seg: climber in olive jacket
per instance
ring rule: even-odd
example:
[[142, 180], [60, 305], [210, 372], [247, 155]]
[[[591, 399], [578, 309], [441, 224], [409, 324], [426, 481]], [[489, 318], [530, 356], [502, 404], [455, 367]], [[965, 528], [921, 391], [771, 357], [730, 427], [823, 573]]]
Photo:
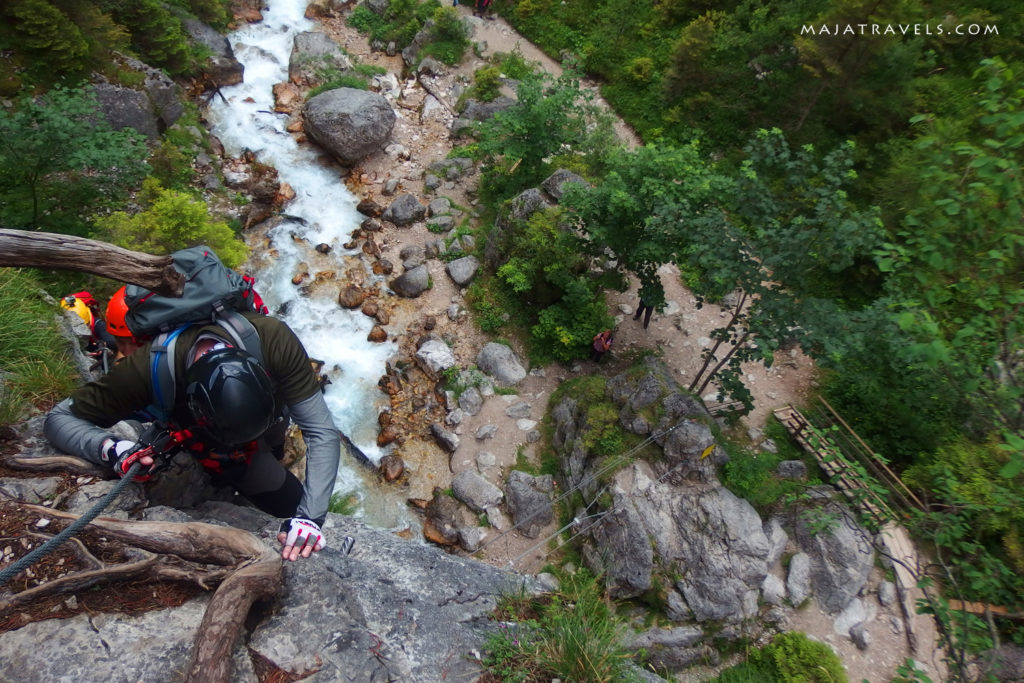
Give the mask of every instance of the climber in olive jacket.
[[[221, 324], [193, 325], [182, 330], [173, 348], [174, 400], [167, 422], [176, 429], [187, 429], [195, 436], [183, 444], [212, 475], [215, 483], [229, 485], [265, 512], [285, 518], [279, 537], [285, 558], [293, 560], [324, 548], [323, 524], [336, 477], [340, 452], [340, 435], [326, 406], [320, 385], [301, 342], [284, 322], [268, 316], [244, 313], [258, 335], [263, 362], [240, 348]], [[119, 420], [135, 418], [154, 407], [154, 372], [151, 366], [150, 342], [133, 338], [126, 326], [119, 326], [113, 302], [108, 309], [108, 323], [124, 356], [106, 375], [81, 387], [48, 414], [44, 429], [47, 438], [61, 450], [110, 467], [122, 478], [137, 459], [146, 468], [155, 465], [151, 457], [138, 455], [140, 445], [120, 438], [107, 430]], [[307, 448], [305, 486], [280, 463], [288, 418], [298, 424]]]

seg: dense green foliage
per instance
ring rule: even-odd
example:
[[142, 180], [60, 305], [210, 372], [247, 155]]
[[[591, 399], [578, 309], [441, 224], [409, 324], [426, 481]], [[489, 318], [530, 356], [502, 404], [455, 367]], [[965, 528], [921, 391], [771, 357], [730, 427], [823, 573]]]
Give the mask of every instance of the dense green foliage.
[[225, 28], [230, 18], [228, 0], [172, 0], [166, 3], [155, 0], [12, 0], [2, 11], [4, 22], [0, 24], [0, 47], [10, 51], [0, 67], [0, 91], [10, 90], [10, 95], [22, 86], [49, 85], [56, 83], [77, 84], [94, 71], [117, 77], [115, 53], [132, 53], [151, 65], [164, 68], [173, 74], [186, 74], [195, 70], [204, 50], [191, 44], [183, 23], [183, 18], [195, 17], [217, 28]]
[[828, 146], [851, 137], [869, 145], [905, 131], [908, 119], [923, 109], [955, 107], [958, 100], [949, 97], [957, 79], [968, 76], [983, 55], [1019, 53], [1022, 18], [1014, 3], [990, 0], [958, 5], [942, 2], [897, 2], [865, 3], [831, 0], [789, 0], [769, 4], [741, 0], [716, 6], [684, 0], [595, 0], [588, 2], [561, 2], [554, 0], [495, 0], [494, 7], [551, 56], [567, 51], [577, 56], [586, 71], [602, 79], [604, 96], [648, 139], [661, 137], [687, 143], [696, 130], [716, 148], [737, 148], [758, 128], [778, 127], [794, 140]]
[[[761, 451], [757, 452], [731, 443], [724, 444], [730, 458], [721, 469], [720, 476], [723, 485], [738, 496], [748, 501], [764, 515], [780, 509], [795, 498], [801, 496], [807, 487], [820, 483], [817, 473], [818, 468], [812, 457], [792, 444], [788, 433], [776, 419], [770, 418], [765, 430], [766, 437], [771, 438], [778, 448], [776, 452]], [[778, 465], [785, 460], [804, 460], [808, 466], [808, 478], [804, 482], [778, 477]]]
[[382, 14], [377, 14], [365, 4], [361, 4], [354, 9], [348, 20], [349, 24], [368, 35], [371, 40], [386, 44], [392, 42], [400, 49], [408, 45], [420, 30], [429, 27], [429, 38], [422, 47], [419, 58], [431, 56], [447, 64], [453, 65], [459, 62], [469, 44], [468, 30], [453, 7], [443, 5], [436, 0], [392, 0]]
[[86, 90], [56, 88], [39, 98], [23, 98], [13, 110], [0, 109], [0, 219], [6, 227], [86, 234], [90, 214], [118, 205], [136, 187], [148, 170], [145, 160], [147, 152], [142, 136], [132, 131], [114, 131], [98, 113], [94, 96]]
[[47, 409], [70, 393], [76, 376], [75, 366], [63, 346], [52, 341], [59, 337], [54, 318], [61, 313], [58, 307], [43, 300], [40, 287], [28, 272], [10, 268], [0, 268], [0, 367], [5, 375], [0, 387], [0, 426], [4, 426], [25, 418], [29, 409]]
[[[827, 0], [774, 3], [737, 2], [714, 8], [684, 0], [556, 2], [552, 0], [496, 0], [494, 6], [552, 56], [570, 52], [585, 71], [601, 79], [603, 94], [649, 143], [631, 152], [588, 147], [565, 127], [582, 116], [583, 93], [561, 92], [564, 119], [552, 123], [526, 90], [518, 105], [481, 127], [474, 150], [486, 149], [482, 195], [493, 202], [510, 198], [560, 166], [581, 173], [591, 185], [568, 191], [560, 220], [576, 230], [591, 278], [614, 288], [635, 277], [645, 299], [658, 306], [663, 299], [658, 268], [674, 262], [699, 299], [726, 304], [729, 312], [690, 387], [702, 395], [710, 383], [739, 402], [750, 403], [740, 367], [747, 361], [771, 364], [778, 350], [798, 345], [824, 368], [823, 389], [845, 417], [900, 470], [916, 465], [911, 483], [934, 505], [918, 526], [950, 561], [948, 581], [964, 598], [1019, 604], [1020, 520], [1008, 512], [1024, 503], [1024, 377], [1021, 363], [1024, 262], [1021, 193], [1024, 126], [1020, 14], [1011, 3], [982, 2], [964, 7], [938, 3], [861, 3]], [[551, 254], [520, 253], [501, 283], [529, 292], [555, 267]], [[982, 491], [959, 468], [973, 461], [993, 486]], [[753, 489], [763, 473], [733, 465], [735, 479]], [[962, 560], [982, 552], [987, 581]], [[955, 631], [950, 640], [976, 647], [986, 638]], [[582, 268], [576, 252], [563, 262], [565, 269]], [[985, 529], [973, 541], [956, 530]], [[545, 147], [545, 129], [560, 144]]]
[[184, 193], [162, 188], [156, 181], [147, 181], [138, 199], [146, 208], [136, 213], [114, 212], [96, 220], [96, 236], [119, 246], [149, 254], [168, 254], [181, 248], [203, 244], [211, 246], [227, 267], [236, 267], [246, 259], [248, 249], [227, 223], [213, 219], [206, 204]]
[[574, 170], [598, 170], [614, 145], [610, 119], [593, 104], [591, 94], [581, 88], [578, 75], [570, 70], [557, 78], [539, 74], [526, 75], [520, 80], [516, 89], [516, 102], [509, 108], [496, 114], [492, 119], [478, 126], [476, 151], [484, 166], [480, 186], [480, 195], [492, 202], [505, 200], [530, 187], [534, 187], [559, 167]]

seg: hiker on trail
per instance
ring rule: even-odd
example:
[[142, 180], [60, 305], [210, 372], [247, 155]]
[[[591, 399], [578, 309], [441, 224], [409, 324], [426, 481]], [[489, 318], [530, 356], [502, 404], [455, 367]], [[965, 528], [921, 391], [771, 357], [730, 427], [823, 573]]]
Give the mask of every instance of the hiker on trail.
[[648, 329], [649, 323], [654, 310], [654, 306], [650, 304], [641, 296], [638, 307], [635, 313], [633, 320], [638, 320], [642, 314], [644, 316], [643, 325], [644, 330]]
[[475, 0], [473, 14], [482, 18], [492, 18], [488, 11], [491, 0]]
[[592, 359], [595, 363], [600, 362], [601, 358], [605, 352], [609, 351], [612, 345], [613, 337], [613, 332], [610, 330], [606, 330], [599, 333], [593, 338], [592, 347], [593, 348]]
[[[233, 315], [246, 319], [256, 334], [262, 362], [241, 347], [226, 321], [195, 323], [178, 330], [172, 348], [173, 362], [166, 365], [173, 380], [173, 404], [165, 421], [173, 430], [188, 430], [189, 437], [181, 446], [197, 458], [218, 485], [229, 485], [264, 512], [284, 519], [278, 538], [283, 546], [282, 557], [292, 561], [324, 548], [323, 526], [339, 463], [341, 436], [331, 417], [305, 348], [288, 325], [275, 318], [247, 310]], [[115, 337], [121, 359], [101, 379], [85, 384], [50, 412], [43, 428], [48, 439], [61, 450], [114, 470], [122, 478], [137, 460], [144, 468], [140, 480], [146, 480], [156, 464], [150, 455], [140, 455], [141, 444], [122, 439], [107, 430], [117, 422], [154, 409], [155, 383], [159, 381], [149, 339], [135, 338], [124, 318], [128, 311], [122, 287], [107, 308], [108, 329]], [[289, 417], [300, 427], [307, 450], [305, 485], [280, 463]]]

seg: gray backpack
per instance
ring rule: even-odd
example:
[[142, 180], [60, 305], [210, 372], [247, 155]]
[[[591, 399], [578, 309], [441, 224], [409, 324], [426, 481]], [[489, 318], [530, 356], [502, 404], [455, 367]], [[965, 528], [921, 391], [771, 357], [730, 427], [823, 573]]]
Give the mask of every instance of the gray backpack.
[[261, 364], [263, 359], [259, 337], [254, 327], [240, 312], [248, 311], [266, 314], [267, 310], [253, 286], [254, 278], [240, 275], [227, 268], [210, 248], [202, 245], [174, 252], [171, 256], [174, 268], [185, 276], [184, 294], [179, 298], [162, 296], [137, 285], [126, 286], [125, 299], [128, 310], [124, 320], [136, 337], [152, 337], [150, 349], [150, 363], [154, 402], [148, 409], [159, 420], [167, 420], [174, 406], [176, 383], [174, 362], [175, 346], [179, 334], [193, 324], [216, 323], [228, 332], [236, 346], [252, 354]]

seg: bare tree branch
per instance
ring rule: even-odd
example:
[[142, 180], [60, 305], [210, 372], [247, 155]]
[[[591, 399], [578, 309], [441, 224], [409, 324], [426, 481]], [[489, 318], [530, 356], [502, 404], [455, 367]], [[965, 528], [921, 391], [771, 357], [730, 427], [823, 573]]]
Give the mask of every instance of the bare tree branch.
[[89, 273], [144, 287], [165, 296], [181, 297], [184, 285], [184, 276], [173, 268], [171, 256], [155, 256], [122, 248], [105, 242], [69, 235], [0, 228], [0, 266], [19, 267], [31, 267], [72, 270]]

